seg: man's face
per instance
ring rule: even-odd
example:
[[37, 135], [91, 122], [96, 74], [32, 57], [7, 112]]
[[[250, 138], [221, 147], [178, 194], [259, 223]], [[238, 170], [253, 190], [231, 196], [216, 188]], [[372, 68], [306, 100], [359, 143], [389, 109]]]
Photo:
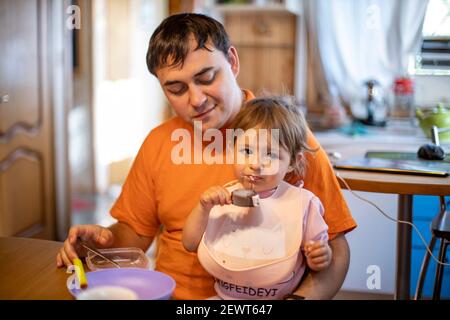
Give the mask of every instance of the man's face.
[[[201, 121], [203, 131], [212, 128], [220, 129], [234, 119], [241, 106], [242, 100], [242, 94], [236, 81], [239, 70], [239, 62], [235, 48], [230, 48], [228, 58], [211, 44], [206, 46], [213, 51], [201, 49], [190, 51], [185, 60], [183, 66], [166, 66], [158, 69], [156, 73], [165, 95], [177, 114], [184, 120], [192, 124], [196, 121]], [[191, 48], [196, 48], [196, 41], [191, 39]]]

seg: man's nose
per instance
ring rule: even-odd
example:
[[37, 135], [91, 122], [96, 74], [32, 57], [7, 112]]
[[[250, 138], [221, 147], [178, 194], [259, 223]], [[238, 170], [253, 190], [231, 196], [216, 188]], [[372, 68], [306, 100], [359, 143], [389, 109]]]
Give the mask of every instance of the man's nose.
[[189, 101], [192, 106], [197, 109], [202, 107], [206, 104], [207, 98], [207, 97], [203, 92], [200, 87], [194, 85], [189, 88]]

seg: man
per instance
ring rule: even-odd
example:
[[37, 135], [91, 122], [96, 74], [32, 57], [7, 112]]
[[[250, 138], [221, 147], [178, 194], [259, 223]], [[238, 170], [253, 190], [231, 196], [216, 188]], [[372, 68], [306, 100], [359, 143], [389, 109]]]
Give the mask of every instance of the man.
[[[173, 141], [173, 133], [183, 129], [194, 137], [194, 122], [201, 123], [202, 130], [219, 129], [223, 132], [238, 113], [243, 102], [254, 97], [250, 91], [241, 90], [236, 80], [239, 70], [239, 60], [237, 51], [230, 43], [223, 26], [212, 18], [197, 14], [181, 14], [168, 17], [162, 22], [151, 37], [147, 55], [147, 64], [150, 72], [157, 77], [168, 100], [178, 116], [168, 121], [151, 131], [141, 147], [117, 201], [111, 210], [111, 214], [119, 221], [108, 228], [93, 225], [72, 227], [66, 240], [57, 257], [57, 266], [70, 265], [73, 258], [84, 253], [78, 245], [78, 237], [90, 242], [99, 247], [139, 247], [146, 251], [159, 231], [156, 269], [172, 276], [177, 282], [174, 299], [203, 299], [215, 294], [213, 287], [214, 281], [199, 264], [196, 254], [185, 251], [181, 241], [183, 226], [188, 215], [204, 190], [213, 185], [222, 185], [234, 179], [233, 166], [229, 164], [186, 163], [174, 164], [172, 152], [180, 141]], [[349, 212], [327, 157], [322, 149], [308, 159], [307, 173], [303, 179], [307, 188], [316, 194], [324, 204], [326, 221], [329, 227], [330, 245], [333, 251], [333, 258], [330, 268], [326, 271], [308, 274], [296, 291], [296, 295], [314, 299], [328, 299], [334, 296], [341, 286], [347, 272], [349, 261], [349, 250], [344, 234], [356, 226]], [[205, 150], [205, 143], [199, 146], [190, 139], [193, 152]], [[319, 147], [318, 143], [310, 132], [308, 142], [311, 147]], [[291, 177], [290, 182], [296, 184], [302, 177]]]

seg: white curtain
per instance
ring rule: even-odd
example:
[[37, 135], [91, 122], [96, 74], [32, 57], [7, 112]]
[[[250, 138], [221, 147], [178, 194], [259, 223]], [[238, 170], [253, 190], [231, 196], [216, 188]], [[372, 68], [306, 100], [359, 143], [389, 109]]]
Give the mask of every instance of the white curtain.
[[304, 9], [308, 39], [308, 82], [308, 102], [325, 107], [327, 102], [331, 102], [330, 93], [337, 92], [345, 102], [349, 103], [359, 92], [363, 86], [363, 82], [369, 79], [376, 79], [386, 91], [390, 89], [395, 78], [407, 74], [408, 60], [420, 47], [422, 27], [428, 0], [305, 0]]

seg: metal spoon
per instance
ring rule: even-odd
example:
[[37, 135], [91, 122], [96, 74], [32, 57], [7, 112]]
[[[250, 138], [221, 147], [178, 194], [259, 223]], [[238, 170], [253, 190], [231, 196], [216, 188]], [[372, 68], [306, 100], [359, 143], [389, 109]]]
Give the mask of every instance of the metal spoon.
[[90, 245], [85, 244], [87, 243], [79, 239], [81, 246], [82, 246], [87, 250], [91, 252], [112, 264], [116, 267], [119, 268], [121, 268], [119, 264], [114, 261], [110, 259], [105, 256], [95, 248], [88, 246]]

